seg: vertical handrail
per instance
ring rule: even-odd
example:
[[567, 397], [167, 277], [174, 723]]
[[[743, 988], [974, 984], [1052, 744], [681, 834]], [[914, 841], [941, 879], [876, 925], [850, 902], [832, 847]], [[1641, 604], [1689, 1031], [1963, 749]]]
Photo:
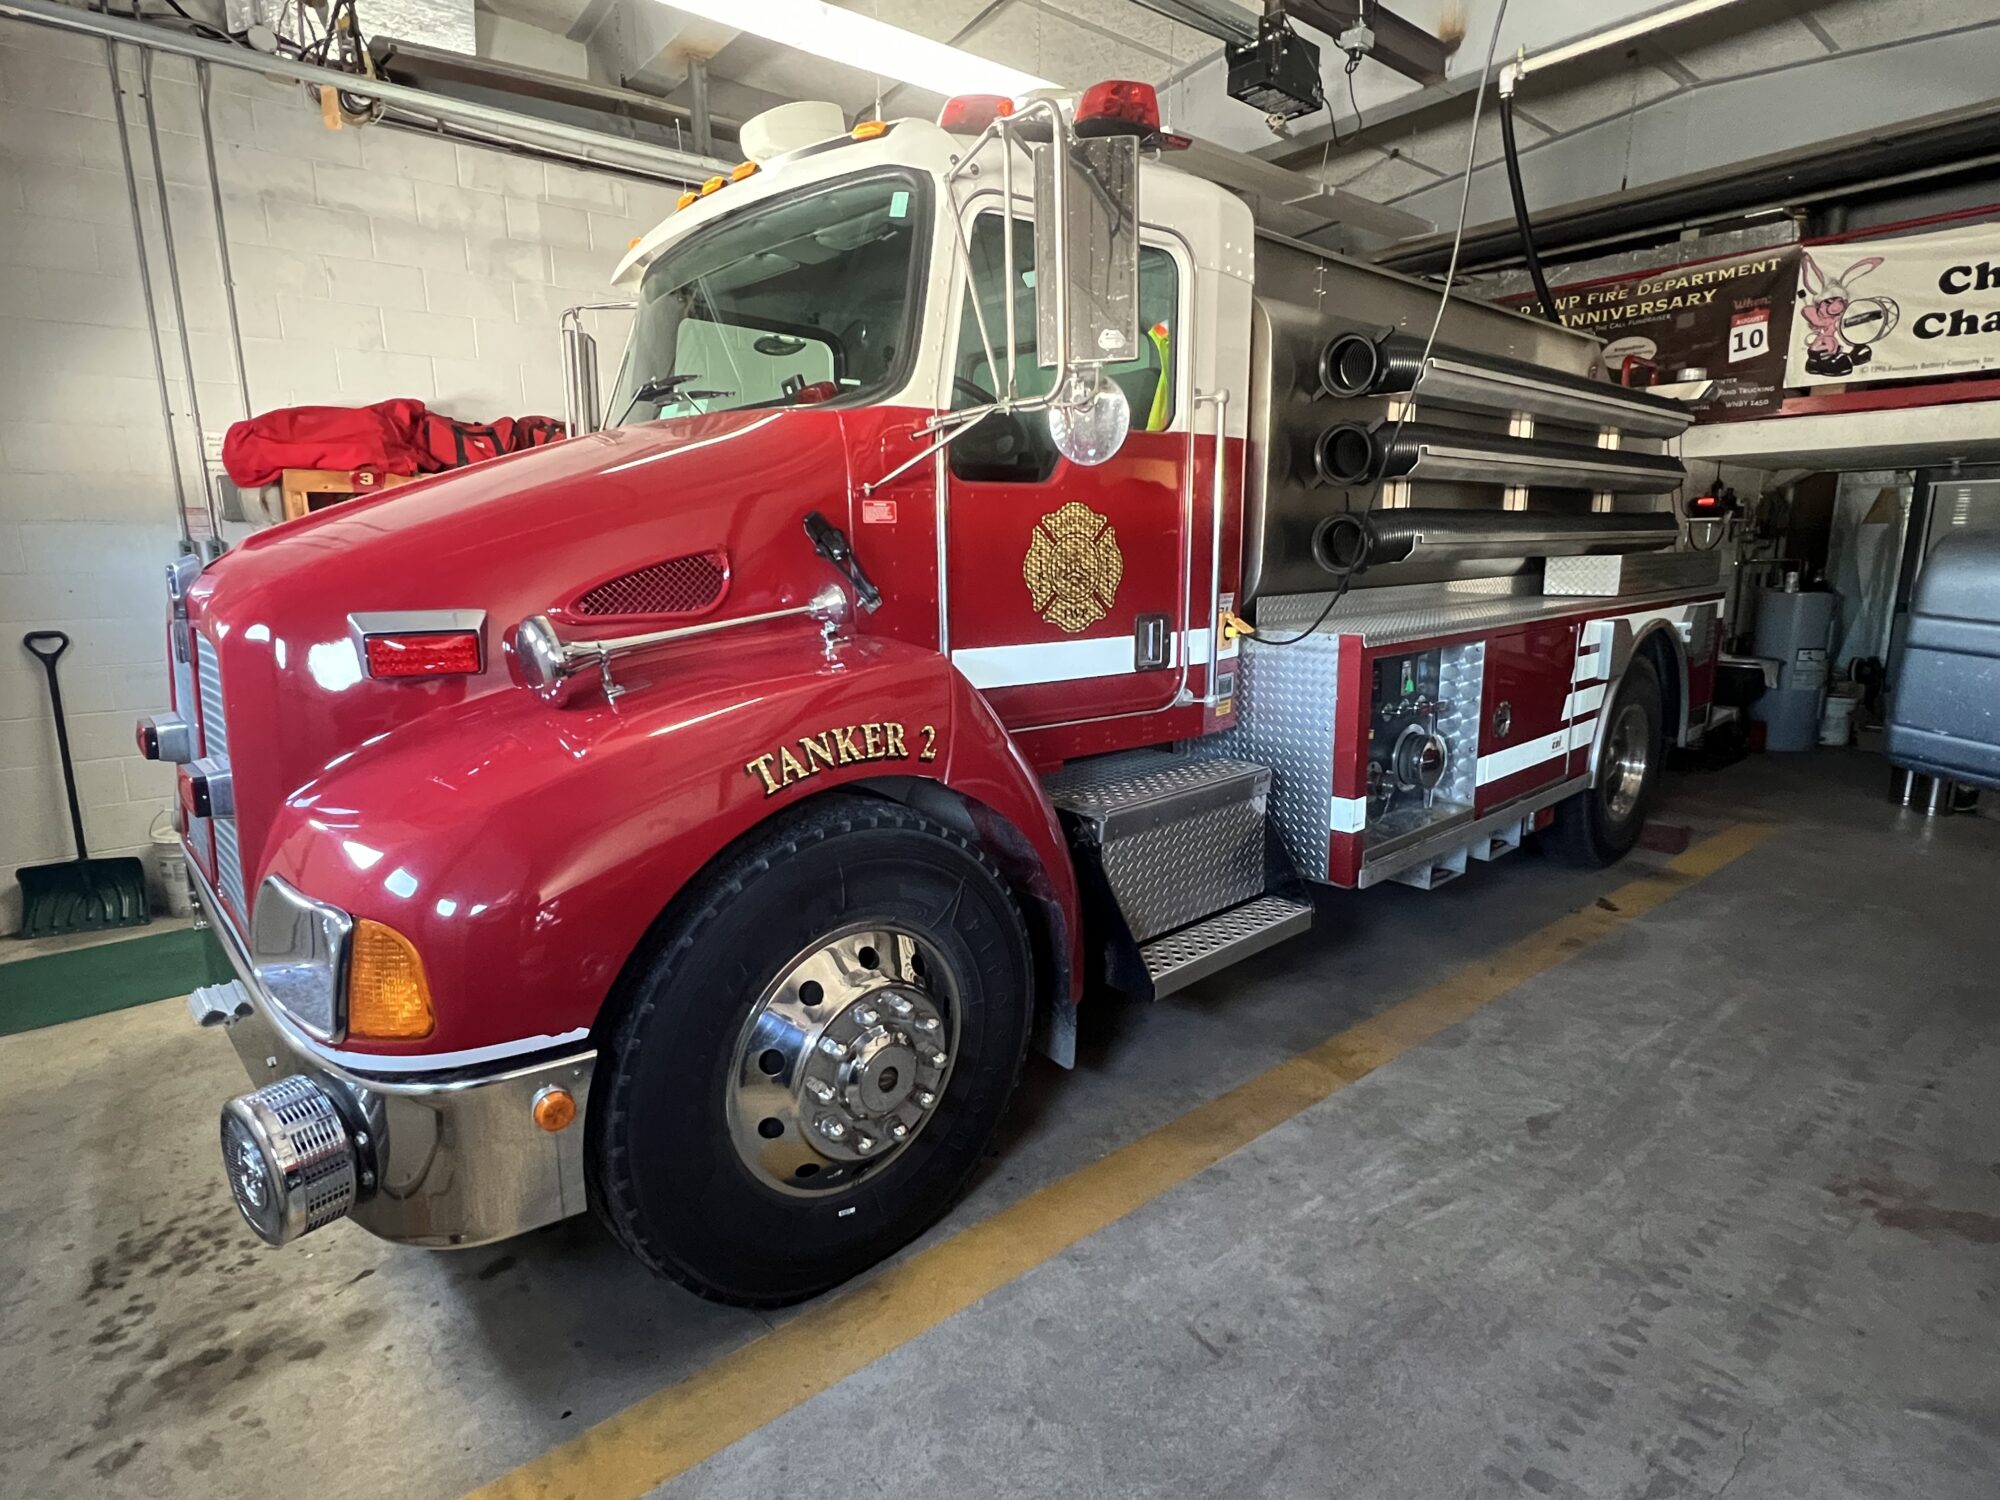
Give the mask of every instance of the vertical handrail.
[[1221, 615], [1221, 551], [1224, 509], [1227, 498], [1226, 450], [1228, 433], [1227, 422], [1230, 394], [1227, 388], [1219, 388], [1211, 394], [1216, 414], [1211, 499], [1212, 513], [1209, 647], [1204, 701], [1211, 709], [1219, 702], [1218, 681], [1221, 636], [1223, 627]]

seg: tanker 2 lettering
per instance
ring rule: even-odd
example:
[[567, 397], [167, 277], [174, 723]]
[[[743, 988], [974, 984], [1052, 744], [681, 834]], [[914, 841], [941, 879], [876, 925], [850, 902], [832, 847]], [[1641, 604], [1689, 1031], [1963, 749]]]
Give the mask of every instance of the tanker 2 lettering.
[[833, 728], [806, 736], [747, 762], [743, 770], [761, 781], [767, 799], [788, 786], [820, 774], [823, 770], [853, 764], [889, 760], [931, 762], [937, 758], [937, 730], [931, 724], [917, 726], [920, 742], [913, 753], [902, 722], [869, 722]]

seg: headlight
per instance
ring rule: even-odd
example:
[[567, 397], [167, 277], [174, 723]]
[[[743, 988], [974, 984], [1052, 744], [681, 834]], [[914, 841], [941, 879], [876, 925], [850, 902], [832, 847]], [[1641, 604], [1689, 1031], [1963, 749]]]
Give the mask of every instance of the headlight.
[[345, 1030], [343, 995], [352, 919], [340, 909], [307, 897], [275, 875], [264, 880], [255, 903], [250, 936], [251, 955], [259, 980], [270, 999], [310, 1034], [324, 1040], [338, 1040]]

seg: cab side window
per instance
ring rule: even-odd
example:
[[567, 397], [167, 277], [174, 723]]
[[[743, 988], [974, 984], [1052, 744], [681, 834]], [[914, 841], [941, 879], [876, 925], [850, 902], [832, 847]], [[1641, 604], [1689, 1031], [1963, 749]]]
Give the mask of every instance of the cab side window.
[[[997, 375], [986, 351], [990, 342], [995, 362], [1011, 360], [1017, 393], [1030, 397], [1047, 393], [1052, 372], [1038, 364], [1035, 339], [1035, 271], [1032, 223], [1016, 219], [1013, 287], [1004, 287], [1002, 222], [997, 214], [983, 214], [970, 234], [970, 276], [953, 365], [952, 408], [960, 410], [991, 403], [1005, 384], [1005, 367]], [[1178, 270], [1172, 256], [1161, 247], [1141, 246], [1139, 266], [1139, 301], [1142, 337], [1139, 358], [1104, 367], [1128, 397], [1133, 431], [1164, 431], [1173, 421], [1179, 310]], [[1040, 482], [1052, 472], [1058, 457], [1039, 413], [1021, 417], [989, 416], [947, 448], [953, 474], [962, 479], [997, 482]], [[1006, 299], [1010, 291], [1015, 303], [1016, 348], [1006, 350]]]

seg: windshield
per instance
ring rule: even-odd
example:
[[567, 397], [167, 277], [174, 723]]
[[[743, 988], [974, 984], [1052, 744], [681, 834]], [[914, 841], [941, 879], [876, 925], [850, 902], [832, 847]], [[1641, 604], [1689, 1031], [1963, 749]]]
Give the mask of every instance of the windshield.
[[879, 394], [894, 380], [911, 337], [914, 276], [922, 206], [918, 181], [901, 173], [834, 185], [747, 211], [668, 249], [644, 274], [631, 340], [607, 414], [613, 427], [666, 417]]

